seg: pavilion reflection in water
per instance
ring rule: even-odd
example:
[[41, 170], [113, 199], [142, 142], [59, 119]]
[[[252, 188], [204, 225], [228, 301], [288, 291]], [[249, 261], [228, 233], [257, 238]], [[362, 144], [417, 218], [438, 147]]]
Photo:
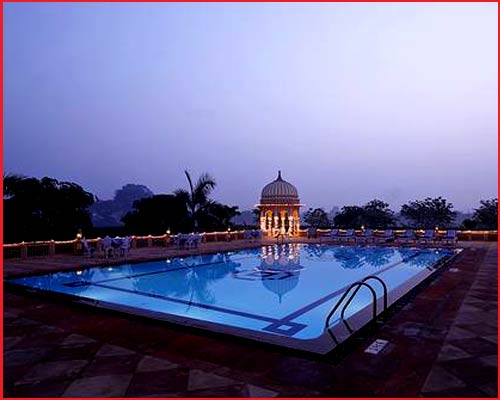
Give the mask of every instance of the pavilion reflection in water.
[[305, 268], [300, 263], [300, 252], [298, 244], [284, 244], [280, 246], [266, 246], [262, 247], [261, 256], [261, 261], [257, 268], [260, 275], [263, 286], [270, 291], [276, 294], [280, 304], [283, 298], [287, 293], [292, 291], [298, 284], [301, 270]]

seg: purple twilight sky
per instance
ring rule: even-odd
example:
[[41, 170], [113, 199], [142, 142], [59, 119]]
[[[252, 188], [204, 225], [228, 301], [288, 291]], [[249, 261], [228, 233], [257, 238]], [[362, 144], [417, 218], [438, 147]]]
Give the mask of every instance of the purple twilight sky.
[[497, 3], [264, 4], [254, 3], [121, 3], [4, 3], [4, 171], [76, 181], [102, 199], [111, 198], [114, 191], [126, 183], [144, 183], [156, 193], [169, 192], [186, 184], [183, 170], [211, 173], [219, 183], [213, 197], [223, 202], [250, 209], [258, 200], [261, 188], [283, 170], [283, 178], [297, 185], [302, 202], [315, 208], [364, 203], [376, 197], [388, 201], [396, 211], [402, 203], [419, 198], [442, 195], [466, 212], [478, 206], [479, 199], [497, 197], [498, 23]]

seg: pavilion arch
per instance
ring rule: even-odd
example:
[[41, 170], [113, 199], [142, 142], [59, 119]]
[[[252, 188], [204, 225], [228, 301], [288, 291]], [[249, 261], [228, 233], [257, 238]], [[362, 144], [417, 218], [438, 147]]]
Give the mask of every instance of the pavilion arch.
[[290, 183], [282, 179], [280, 170], [276, 179], [264, 187], [262, 191], [260, 202], [257, 206], [259, 210], [260, 222], [260, 227], [263, 232], [264, 236], [270, 236], [285, 235], [294, 237], [298, 236], [300, 227], [300, 216], [299, 212], [301, 205], [296, 187]]

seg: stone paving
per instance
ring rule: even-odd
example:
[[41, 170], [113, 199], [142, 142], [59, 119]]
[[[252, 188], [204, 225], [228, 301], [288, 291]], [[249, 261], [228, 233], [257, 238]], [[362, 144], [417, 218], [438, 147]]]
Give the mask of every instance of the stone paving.
[[479, 268], [474, 281], [466, 296], [450, 329], [436, 361], [426, 381], [422, 391], [426, 397], [450, 397], [467, 394], [469, 396], [480, 397], [486, 394], [492, 397], [497, 397], [498, 392], [497, 381], [498, 349], [498, 289], [497, 258], [496, 249], [489, 249], [483, 262]]
[[[4, 397], [367, 397], [497, 397], [497, 243], [467, 243], [463, 254], [431, 282], [423, 285], [387, 313], [382, 323], [372, 324], [335, 351], [325, 356], [314, 356], [238, 338], [216, 334], [62, 301], [48, 296], [30, 295], [5, 286], [4, 295]], [[12, 262], [7, 260], [4, 267], [6, 274], [25, 273], [38, 267], [33, 260]], [[366, 354], [363, 350], [377, 338], [385, 339], [390, 342], [379, 355]], [[50, 269], [50, 260], [44, 260], [42, 270]], [[67, 258], [55, 264], [71, 266]]]

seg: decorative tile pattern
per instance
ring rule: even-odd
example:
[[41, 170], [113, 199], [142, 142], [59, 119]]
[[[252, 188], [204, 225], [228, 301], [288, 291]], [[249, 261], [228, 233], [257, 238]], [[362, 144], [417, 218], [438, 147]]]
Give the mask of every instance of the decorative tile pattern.
[[[10, 397], [340, 397], [497, 397], [497, 247], [496, 243], [475, 244], [454, 263], [455, 273], [445, 271], [429, 284], [421, 288], [379, 324], [369, 327], [336, 352], [323, 357], [315, 357], [222, 335], [215, 335], [96, 309], [76, 306], [47, 298], [20, 295], [7, 289], [4, 298], [4, 396]], [[377, 355], [364, 353], [365, 348], [377, 338], [388, 340], [388, 345]], [[56, 263], [40, 263], [46, 269], [63, 266], [68, 261], [61, 257]], [[17, 268], [29, 269], [19, 261]], [[30, 268], [36, 268], [36, 263], [30, 260]]]
[[476, 397], [497, 397], [497, 385], [498, 355], [497, 334], [498, 330], [497, 319], [497, 296], [498, 280], [496, 248], [488, 251], [476, 275], [475, 279], [460, 308], [443, 346], [422, 390], [422, 395], [430, 397], [448, 397], [452, 388], [456, 397], [466, 397], [472, 393]]

